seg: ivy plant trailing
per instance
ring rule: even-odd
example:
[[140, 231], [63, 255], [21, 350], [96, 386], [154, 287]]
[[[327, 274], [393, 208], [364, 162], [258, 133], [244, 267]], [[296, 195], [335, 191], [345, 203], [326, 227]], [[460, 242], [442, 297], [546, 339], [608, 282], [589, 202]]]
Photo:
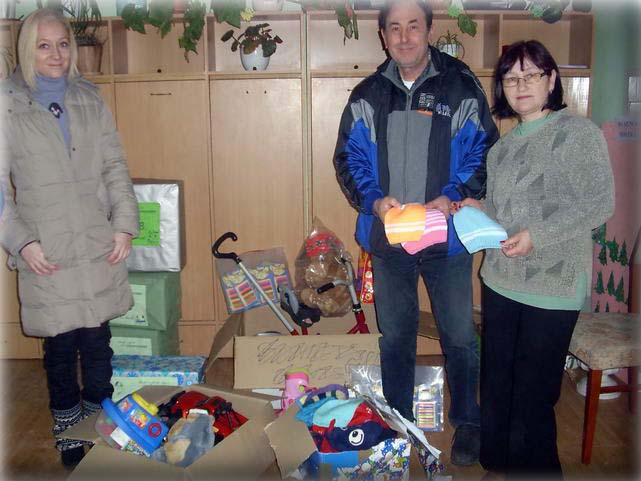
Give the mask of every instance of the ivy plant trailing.
[[[225, 22], [240, 29], [241, 20], [249, 21], [254, 13], [245, 9], [245, 1], [235, 0], [211, 0], [210, 5], [200, 0], [188, 0], [181, 20], [183, 25], [183, 33], [178, 40], [179, 45], [184, 51], [185, 60], [189, 61], [189, 52], [197, 53], [197, 45], [203, 33], [206, 15], [209, 9], [214, 12], [216, 20], [220, 23]], [[124, 7], [121, 14], [125, 28], [145, 34], [145, 24], [149, 24], [157, 28], [162, 39], [171, 31], [173, 26], [174, 10], [173, 2], [169, 0], [148, 0], [148, 7], [141, 7], [131, 3]]]

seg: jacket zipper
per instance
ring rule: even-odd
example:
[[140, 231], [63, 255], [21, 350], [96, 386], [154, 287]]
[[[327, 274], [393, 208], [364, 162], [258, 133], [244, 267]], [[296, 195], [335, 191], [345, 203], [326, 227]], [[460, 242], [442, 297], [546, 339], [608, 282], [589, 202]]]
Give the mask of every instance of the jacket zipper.
[[411, 109], [412, 97], [411, 88], [406, 95], [406, 107], [405, 111], [406, 115], [405, 136], [405, 143], [404, 141], [405, 148], [404, 152], [403, 175], [403, 199], [405, 200], [407, 196], [407, 178], [406, 176], [407, 166], [409, 159], [408, 151], [409, 139], [409, 130]]

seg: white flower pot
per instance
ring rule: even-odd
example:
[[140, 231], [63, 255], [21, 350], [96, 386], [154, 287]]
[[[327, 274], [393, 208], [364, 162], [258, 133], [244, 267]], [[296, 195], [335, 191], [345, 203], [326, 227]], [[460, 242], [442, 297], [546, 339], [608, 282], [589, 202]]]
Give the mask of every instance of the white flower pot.
[[279, 11], [283, 9], [284, 0], [252, 0], [252, 6], [253, 10], [258, 11]]
[[451, 43], [449, 44], [444, 44], [439, 47], [440, 51], [449, 55], [455, 58], [459, 58], [459, 46], [456, 44]]
[[242, 47], [240, 49], [240, 54], [241, 62], [245, 70], [251, 71], [254, 70], [265, 70], [269, 63], [270, 57], [263, 56], [263, 50], [261, 45], [259, 48], [255, 49], [252, 53], [248, 54], [244, 54]]

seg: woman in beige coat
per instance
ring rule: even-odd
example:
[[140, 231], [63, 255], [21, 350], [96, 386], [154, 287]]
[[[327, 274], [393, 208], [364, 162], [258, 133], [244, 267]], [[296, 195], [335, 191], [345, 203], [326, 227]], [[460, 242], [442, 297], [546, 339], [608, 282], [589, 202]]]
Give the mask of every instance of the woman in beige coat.
[[[112, 395], [110, 333], [107, 321], [126, 312], [133, 304], [125, 262], [131, 248], [131, 239], [139, 233], [137, 205], [122, 148], [112, 117], [93, 84], [79, 76], [76, 65], [77, 49], [69, 23], [60, 13], [42, 8], [25, 18], [18, 40], [19, 66], [11, 77], [0, 85], [2, 138], [0, 164], [0, 184], [4, 193], [5, 210], [0, 228], [0, 243], [9, 253], [9, 266], [18, 270], [19, 292], [23, 331], [27, 336], [44, 337], [44, 365], [46, 370], [55, 435], [99, 409], [101, 400]], [[55, 441], [64, 465], [73, 467], [84, 455], [82, 443], [63, 439]], [[77, 380], [78, 353], [82, 375], [82, 391]], [[11, 182], [15, 189], [15, 197], [11, 195]]]

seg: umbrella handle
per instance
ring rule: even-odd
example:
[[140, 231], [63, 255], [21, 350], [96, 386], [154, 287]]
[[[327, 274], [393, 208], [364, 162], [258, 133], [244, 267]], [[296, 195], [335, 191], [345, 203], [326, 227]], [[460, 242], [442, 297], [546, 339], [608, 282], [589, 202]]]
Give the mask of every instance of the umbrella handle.
[[232, 259], [237, 263], [241, 262], [240, 258], [235, 252], [223, 253], [220, 252], [219, 249], [222, 243], [226, 240], [230, 238], [235, 242], [238, 239], [236, 234], [233, 232], [226, 232], [217, 239], [214, 243], [212, 247], [212, 252], [215, 258], [222, 259]]

